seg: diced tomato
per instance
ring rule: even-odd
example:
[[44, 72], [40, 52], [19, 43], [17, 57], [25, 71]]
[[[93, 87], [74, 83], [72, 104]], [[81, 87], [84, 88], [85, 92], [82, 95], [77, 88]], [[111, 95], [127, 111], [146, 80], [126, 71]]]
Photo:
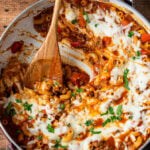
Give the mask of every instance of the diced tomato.
[[105, 36], [104, 38], [103, 36], [103, 41], [102, 39], [104, 46], [108, 46], [111, 42], [112, 41], [111, 37], [109, 37]]
[[81, 28], [85, 28], [86, 26], [86, 22], [83, 16], [79, 17], [78, 23]]
[[141, 39], [143, 43], [144, 41], [144, 43], [150, 41], [150, 34], [144, 33], [141, 35]]
[[44, 108], [41, 112], [44, 114], [46, 114], [46, 110]]
[[145, 50], [141, 50], [141, 55], [148, 55], [148, 52]]
[[122, 23], [123, 26], [127, 26], [130, 22], [127, 20], [123, 20]]
[[76, 42], [72, 42], [70, 43], [72, 47], [77, 48], [81, 46], [82, 44], [82, 42], [78, 41]]
[[58, 34], [59, 33], [63, 32], [62, 31], [62, 30], [59, 26], [57, 29]]
[[22, 49], [24, 42], [22, 41], [17, 41], [15, 42], [14, 42], [10, 48], [11, 48], [11, 52], [13, 53], [17, 53], [18, 52]]
[[70, 79], [71, 83], [75, 84], [73, 85], [78, 85], [79, 86], [88, 82], [89, 81], [89, 77], [86, 73], [80, 72], [73, 72]]

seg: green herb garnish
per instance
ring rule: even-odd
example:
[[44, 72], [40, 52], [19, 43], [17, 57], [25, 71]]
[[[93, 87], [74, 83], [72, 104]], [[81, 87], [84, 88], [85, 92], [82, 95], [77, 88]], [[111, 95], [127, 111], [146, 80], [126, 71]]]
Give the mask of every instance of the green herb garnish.
[[42, 140], [43, 136], [41, 135], [37, 137], [38, 140]]
[[18, 99], [16, 99], [16, 103], [22, 103], [22, 100]]
[[116, 121], [117, 120], [122, 120], [120, 116], [111, 116], [110, 118], [112, 122]]
[[67, 149], [68, 147], [69, 146], [60, 145], [58, 146], [64, 149]]
[[69, 123], [66, 125], [69, 127], [71, 127], [71, 124]]
[[21, 130], [17, 130], [17, 133], [20, 134], [21, 132]]
[[134, 60], [137, 58], [134, 56], [131, 58]]
[[93, 122], [93, 120], [89, 120], [85, 122], [86, 127], [87, 126], [90, 126]]
[[141, 55], [141, 51], [137, 51], [136, 54], [137, 57], [140, 57]]
[[125, 88], [129, 90], [130, 90], [129, 85], [128, 86], [129, 82], [127, 78], [128, 72], [129, 74], [129, 69], [125, 69], [124, 72], [124, 76], [123, 76], [125, 84], [124, 85]]
[[76, 97], [76, 94], [73, 92], [71, 95], [71, 97]]
[[72, 24], [75, 24], [79, 21], [76, 20], [72, 20]]
[[100, 134], [102, 132], [100, 131], [94, 131], [94, 127], [91, 127], [90, 130], [91, 133], [94, 134]]
[[34, 104], [28, 104], [28, 102], [25, 102], [24, 105], [24, 109], [28, 111], [32, 112], [32, 109], [31, 109], [33, 105]]
[[15, 109], [12, 109], [10, 113], [11, 113], [12, 116], [16, 115], [16, 113]]
[[111, 122], [111, 119], [109, 117], [108, 119], [104, 121], [102, 125], [103, 125], [103, 127], [107, 124]]
[[29, 119], [27, 120], [32, 120], [34, 118], [31, 116], [27, 118]]
[[58, 139], [54, 142], [56, 142], [54, 146], [55, 149], [58, 149], [59, 147], [65, 149], [67, 149], [69, 147], [67, 146], [60, 145], [61, 139]]
[[98, 27], [98, 24], [95, 24], [95, 27]]
[[62, 103], [59, 107], [59, 109], [64, 110], [65, 109], [65, 105], [63, 104]]
[[121, 116], [122, 114], [122, 105], [119, 105], [117, 108], [116, 112], [118, 116]]
[[114, 113], [114, 111], [112, 107], [110, 106], [108, 109], [109, 113], [113, 115]]
[[81, 88], [80, 88], [75, 91], [79, 93], [80, 93], [84, 90]]
[[55, 130], [49, 123], [47, 127], [48, 132], [54, 133], [55, 131]]
[[10, 113], [12, 106], [12, 102], [9, 102], [9, 103], [6, 110], [6, 114], [9, 115], [10, 115]]
[[86, 16], [86, 22], [89, 23], [90, 23], [90, 22], [87, 12], [84, 11], [83, 14], [84, 15]]
[[133, 31], [129, 32], [128, 37], [131, 37], [135, 34], [132, 32]]
[[99, 115], [103, 116], [108, 114], [108, 111], [107, 111], [104, 113]]
[[133, 119], [133, 116], [129, 116], [129, 119]]
[[57, 82], [55, 82], [55, 86], [58, 86], [60, 84]]

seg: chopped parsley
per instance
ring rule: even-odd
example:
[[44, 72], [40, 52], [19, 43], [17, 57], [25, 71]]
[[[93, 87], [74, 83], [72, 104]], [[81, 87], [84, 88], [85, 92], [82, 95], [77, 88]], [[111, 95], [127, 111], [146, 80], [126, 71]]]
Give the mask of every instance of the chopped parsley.
[[71, 127], [71, 124], [69, 123], [66, 125], [69, 127]]
[[12, 116], [16, 115], [16, 113], [15, 109], [12, 109], [10, 113]]
[[98, 24], [95, 24], [95, 27], [98, 27]]
[[140, 57], [141, 55], [141, 51], [137, 51], [136, 54], [137, 57]]
[[17, 134], [20, 134], [21, 132], [21, 130], [17, 130]]
[[47, 127], [48, 132], [54, 133], [55, 131], [55, 130], [49, 123]]
[[86, 16], [86, 22], [89, 23], [90, 23], [90, 22], [87, 12], [84, 11], [83, 14], [84, 15]]
[[6, 110], [6, 114], [9, 115], [10, 115], [10, 113], [12, 106], [12, 102], [9, 102], [9, 103]]
[[85, 125], [88, 126], [92, 125], [93, 121], [94, 120], [89, 120], [85, 122]]
[[128, 72], [129, 74], [129, 69], [125, 69], [124, 72], [124, 76], [123, 76], [125, 84], [124, 85], [125, 88], [129, 90], [130, 90], [129, 85], [128, 86], [129, 82], [127, 78]]
[[31, 116], [27, 118], [29, 119], [27, 120], [32, 120], [34, 118]]
[[108, 111], [107, 111], [104, 113], [99, 115], [103, 116], [108, 114]]
[[80, 88], [75, 91], [79, 93], [83, 92], [83, 90], [84, 89]]
[[71, 97], [76, 97], [76, 94], [73, 92], [71, 95]]
[[33, 105], [34, 104], [28, 104], [28, 102], [25, 102], [24, 105], [24, 109], [28, 111], [32, 112], [32, 109], [31, 109]]
[[56, 81], [54, 85], [57, 86], [60, 84], [57, 82]]
[[134, 34], [131, 30], [128, 35], [128, 37], [132, 37]]
[[63, 104], [62, 103], [59, 107], [59, 109], [64, 110], [65, 109], [65, 105]]
[[42, 140], [43, 136], [41, 135], [37, 137], [38, 140]]
[[117, 108], [116, 112], [118, 116], [121, 116], [122, 114], [122, 105], [119, 105]]
[[76, 20], [72, 20], [72, 24], [75, 24], [79, 21]]
[[109, 113], [113, 115], [114, 113], [114, 111], [112, 107], [110, 106], [108, 109]]
[[94, 127], [91, 127], [90, 130], [91, 133], [94, 134], [100, 134], [102, 132], [100, 131], [94, 131]]
[[22, 100], [18, 99], [16, 99], [16, 103], [22, 103]]
[[57, 139], [55, 142], [54, 148], [57, 149], [60, 147], [60, 148], [67, 149], [68, 147], [69, 146], [64, 146], [60, 144], [61, 140], [62, 139]]
[[137, 58], [134, 56], [131, 58], [134, 60]]
[[103, 127], [107, 124], [111, 122], [113, 122], [117, 120], [122, 120], [121, 116], [122, 114], [122, 105], [119, 105], [116, 110], [116, 114], [114, 111], [112, 107], [111, 106], [109, 107], [107, 113], [106, 111], [105, 115], [110, 114], [112, 115], [104, 121], [102, 125], [103, 125]]
[[132, 114], [130, 117], [129, 115], [129, 119], [133, 119], [133, 118]]
[[111, 116], [110, 118], [112, 122], [116, 121], [117, 120], [122, 120], [120, 116]]
[[103, 127], [107, 124], [111, 122], [111, 119], [109, 117], [108, 119], [104, 121], [102, 125], [103, 125]]

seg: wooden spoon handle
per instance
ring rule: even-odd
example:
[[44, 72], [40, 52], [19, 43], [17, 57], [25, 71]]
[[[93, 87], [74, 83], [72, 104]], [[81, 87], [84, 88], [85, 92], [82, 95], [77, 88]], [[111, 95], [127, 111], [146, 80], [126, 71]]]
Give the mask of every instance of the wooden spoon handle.
[[61, 62], [58, 45], [57, 38], [57, 32], [56, 34], [58, 16], [59, 12], [60, 4], [61, 4], [61, 0], [55, 0], [55, 5], [53, 14], [53, 18], [52, 20], [50, 29], [47, 35], [46, 39], [39, 50], [36, 55], [33, 59], [28, 69], [24, 79], [25, 79], [24, 84], [26, 87], [33, 88], [34, 83], [38, 82], [36, 81], [41, 81], [47, 79], [54, 79], [61, 83], [62, 83], [62, 71]]
[[[61, 4], [61, 0], [55, 0], [55, 4], [54, 8], [53, 15], [51, 23], [51, 28], [55, 28], [56, 30], [57, 26], [57, 22], [59, 13], [60, 6]], [[55, 32], [56, 32], [56, 31], [55, 30]], [[49, 33], [48, 32], [48, 34], [49, 34]], [[47, 37], [48, 39], [48, 36]]]
[[40, 49], [37, 53], [35, 57], [32, 61], [32, 62], [36, 62], [34, 61], [41, 59], [39, 58], [44, 59], [51, 59], [53, 58], [55, 53], [55, 49], [57, 50], [59, 49], [55, 47], [58, 46], [57, 37], [57, 31], [56, 33], [57, 26], [57, 22], [58, 18], [59, 10], [61, 4], [61, 0], [55, 0], [55, 4], [52, 20], [51, 24], [50, 29], [45, 40]]

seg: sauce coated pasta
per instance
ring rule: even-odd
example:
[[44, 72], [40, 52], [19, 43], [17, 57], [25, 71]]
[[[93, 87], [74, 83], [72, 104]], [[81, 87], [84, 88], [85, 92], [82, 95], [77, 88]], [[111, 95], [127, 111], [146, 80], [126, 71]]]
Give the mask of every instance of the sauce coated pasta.
[[[110, 3], [105, 3], [97, 1], [81, 0], [63, 0], [60, 11], [58, 22], [58, 38], [59, 44], [63, 44], [69, 48], [76, 51], [80, 51], [84, 54], [83, 62], [92, 68], [93, 72], [92, 80], [87, 73], [77, 67], [67, 64], [63, 64], [64, 81], [63, 85], [54, 80], [48, 80], [36, 83], [33, 89], [23, 88], [23, 76], [28, 66], [19, 62], [16, 58], [12, 58], [7, 66], [3, 69], [0, 81], [0, 96], [2, 112], [1, 113], [1, 119], [8, 132], [23, 149], [32, 150], [32, 149], [51, 150], [59, 149], [60, 150], [137, 150], [149, 139], [150, 135], [150, 35], [129, 13], [122, 10], [116, 6]], [[53, 8], [51, 7], [34, 17], [34, 26], [36, 30], [41, 36], [45, 37], [51, 22]], [[11, 126], [15, 129], [12, 132], [9, 126]]]

